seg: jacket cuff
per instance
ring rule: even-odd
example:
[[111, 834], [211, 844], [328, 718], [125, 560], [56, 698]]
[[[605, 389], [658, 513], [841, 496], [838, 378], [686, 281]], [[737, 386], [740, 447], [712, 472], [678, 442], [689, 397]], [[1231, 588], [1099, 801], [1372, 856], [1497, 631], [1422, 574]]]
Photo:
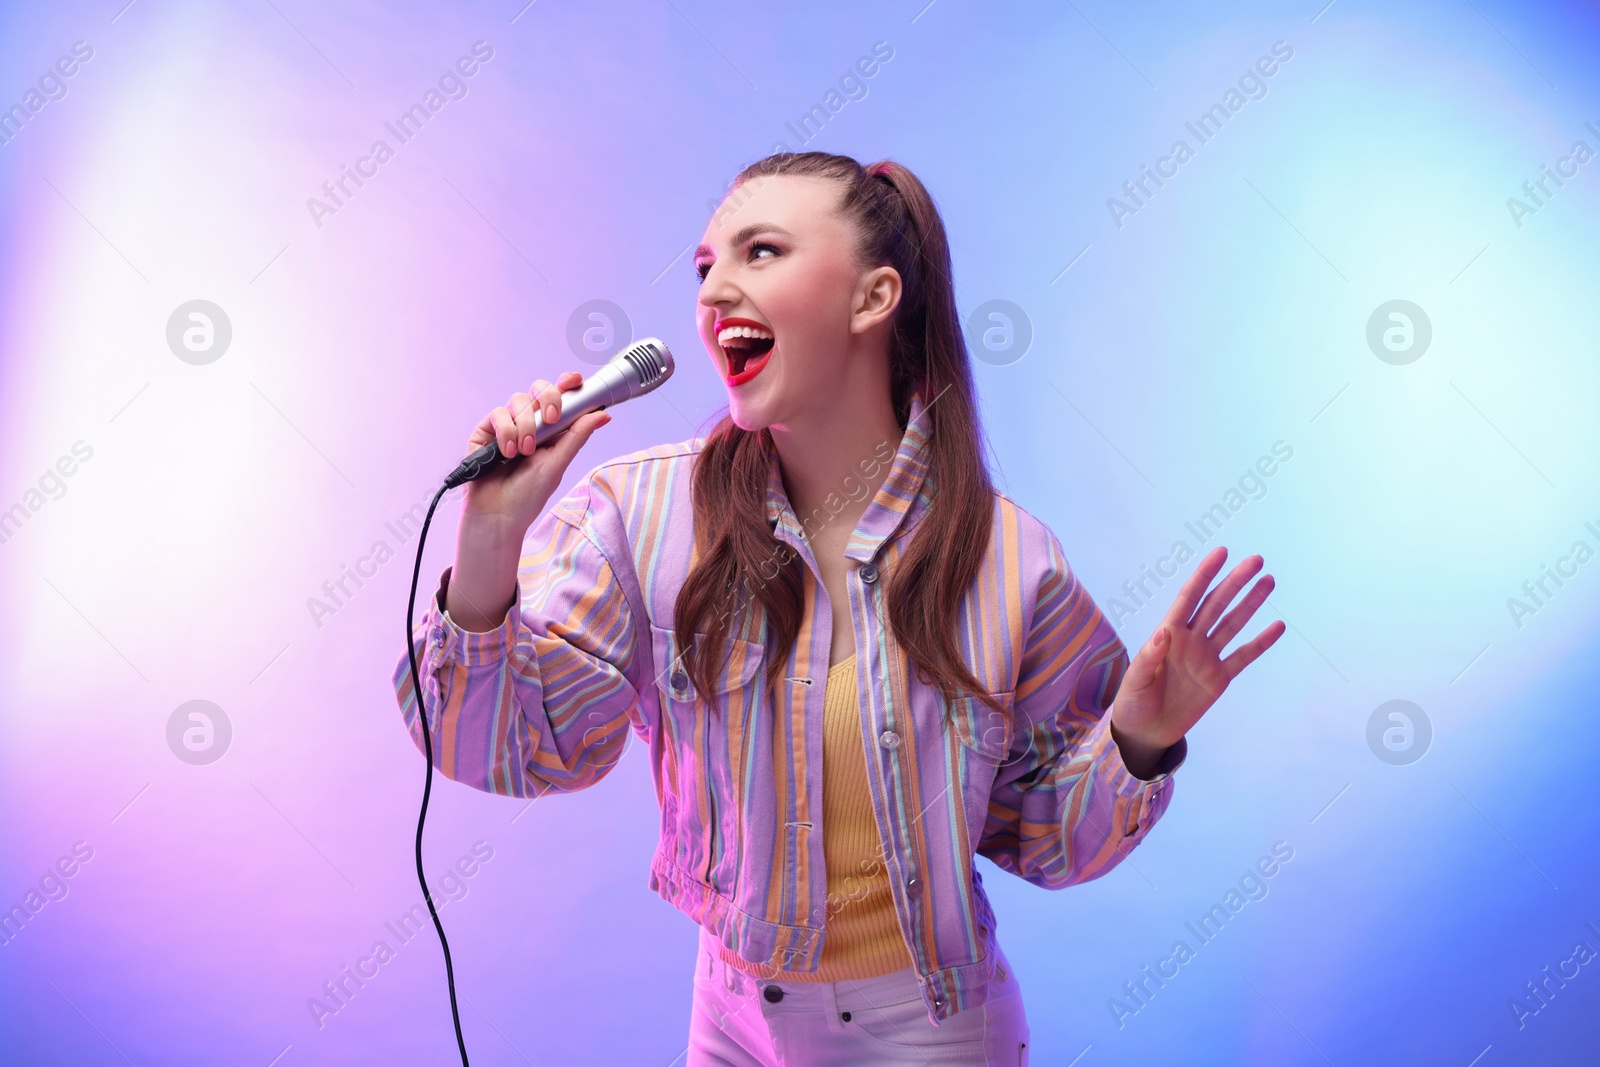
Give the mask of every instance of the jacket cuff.
[[1120, 749], [1111, 733], [1111, 715], [1109, 711], [1096, 724], [1092, 747], [1099, 750], [1098, 755], [1105, 760], [1113, 784], [1118, 792], [1126, 796], [1134, 796], [1150, 787], [1163, 783], [1186, 761], [1188, 745], [1186, 735], [1167, 748], [1158, 761], [1155, 776], [1148, 779], [1138, 778], [1127, 768]]
[[422, 621], [429, 646], [440, 660], [458, 662], [468, 667], [497, 662], [503, 658], [514, 644], [520, 617], [520, 583], [514, 591], [514, 598], [503, 621], [495, 630], [476, 632], [463, 629], [451, 618], [446, 607], [448, 586], [453, 567], [447, 566], [442, 573], [438, 590], [428, 613]]

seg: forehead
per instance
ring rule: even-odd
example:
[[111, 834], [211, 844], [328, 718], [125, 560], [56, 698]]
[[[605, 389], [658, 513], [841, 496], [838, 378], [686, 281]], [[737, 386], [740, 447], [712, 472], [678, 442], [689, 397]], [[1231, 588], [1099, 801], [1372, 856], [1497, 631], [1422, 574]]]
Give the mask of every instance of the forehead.
[[837, 183], [827, 179], [804, 176], [758, 176], [748, 180], [729, 192], [707, 225], [702, 238], [702, 245], [717, 250], [731, 246], [737, 235], [751, 225], [768, 224], [780, 227], [799, 237], [843, 231], [844, 222], [837, 211], [841, 193]]

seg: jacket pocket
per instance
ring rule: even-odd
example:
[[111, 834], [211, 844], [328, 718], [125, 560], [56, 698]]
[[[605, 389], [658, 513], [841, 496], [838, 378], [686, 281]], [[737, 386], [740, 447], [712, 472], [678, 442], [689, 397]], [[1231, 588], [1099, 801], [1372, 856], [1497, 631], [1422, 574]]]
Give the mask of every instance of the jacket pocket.
[[1006, 710], [1006, 714], [1001, 714], [976, 697], [964, 696], [948, 702], [946, 706], [952, 727], [962, 744], [970, 750], [999, 764], [1007, 760], [1013, 734], [1014, 691], [991, 694]]
[[[680, 703], [693, 703], [697, 695], [689, 682], [687, 668], [687, 648], [681, 647], [673, 630], [651, 624], [651, 630], [656, 684], [664, 701], [669, 700]], [[713, 698], [745, 687], [754, 679], [766, 651], [760, 644], [735, 638], [728, 638], [728, 656], [723, 674], [715, 679], [713, 692], [705, 695]], [[695, 633], [694, 640], [698, 645], [709, 639], [707, 634]], [[720, 704], [725, 706], [728, 701], [707, 701], [714, 709]]]
[[966, 695], [943, 703], [951, 732], [959, 742], [958, 751], [962, 757], [954, 763], [961, 780], [956, 795], [962, 796], [966, 838], [965, 847], [969, 855], [976, 851], [987, 823], [990, 798], [995, 780], [1002, 766], [1016, 758], [1010, 752], [1015, 731], [1013, 723], [1014, 691], [993, 694], [1006, 710], [1006, 714], [1001, 714], [977, 698]]
[[[735, 824], [724, 825], [724, 820], [737, 819], [735, 771], [739, 761], [728, 749], [730, 708], [745, 716], [754, 703], [749, 687], [758, 680], [765, 650], [761, 644], [730, 637], [724, 670], [714, 678], [712, 692], [700, 694], [688, 677], [686, 649], [681, 647], [673, 630], [651, 624], [656, 685], [661, 707], [661, 725], [669, 752], [665, 769], [662, 836], [674, 863], [714, 889], [737, 882], [737, 846], [730, 860], [728, 846], [738, 832]], [[709, 638], [699, 632], [693, 636], [697, 645]]]

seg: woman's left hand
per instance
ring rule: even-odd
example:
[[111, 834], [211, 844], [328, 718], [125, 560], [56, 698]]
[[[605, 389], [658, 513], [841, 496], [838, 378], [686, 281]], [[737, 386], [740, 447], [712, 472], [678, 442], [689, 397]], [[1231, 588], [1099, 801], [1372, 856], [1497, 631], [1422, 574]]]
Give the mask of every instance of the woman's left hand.
[[1227, 549], [1221, 545], [1206, 556], [1185, 583], [1167, 614], [1133, 659], [1112, 703], [1112, 732], [1130, 772], [1141, 778], [1152, 777], [1162, 754], [1185, 734], [1224, 692], [1230, 681], [1281, 637], [1287, 626], [1277, 620], [1223, 660], [1222, 651], [1247, 623], [1275, 586], [1271, 575], [1264, 575], [1237, 606], [1223, 614], [1240, 590], [1265, 563], [1260, 554], [1244, 558], [1218, 586], [1200, 599], [1226, 560]]

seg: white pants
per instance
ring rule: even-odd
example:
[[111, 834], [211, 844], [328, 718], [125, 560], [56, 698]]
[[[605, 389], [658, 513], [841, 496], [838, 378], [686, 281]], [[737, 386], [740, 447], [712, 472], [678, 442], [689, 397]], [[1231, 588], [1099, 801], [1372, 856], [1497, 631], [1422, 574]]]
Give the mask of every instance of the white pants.
[[[702, 928], [695, 972], [687, 1067], [830, 1067], [848, 1065], [995, 1065], [1027, 1067], [1028, 1030], [1020, 988], [1003, 955], [987, 1001], [933, 1026], [912, 968], [861, 981], [784, 983], [755, 978], [725, 964], [716, 954], [714, 944]], [[782, 990], [781, 999], [766, 991], [769, 985]]]

